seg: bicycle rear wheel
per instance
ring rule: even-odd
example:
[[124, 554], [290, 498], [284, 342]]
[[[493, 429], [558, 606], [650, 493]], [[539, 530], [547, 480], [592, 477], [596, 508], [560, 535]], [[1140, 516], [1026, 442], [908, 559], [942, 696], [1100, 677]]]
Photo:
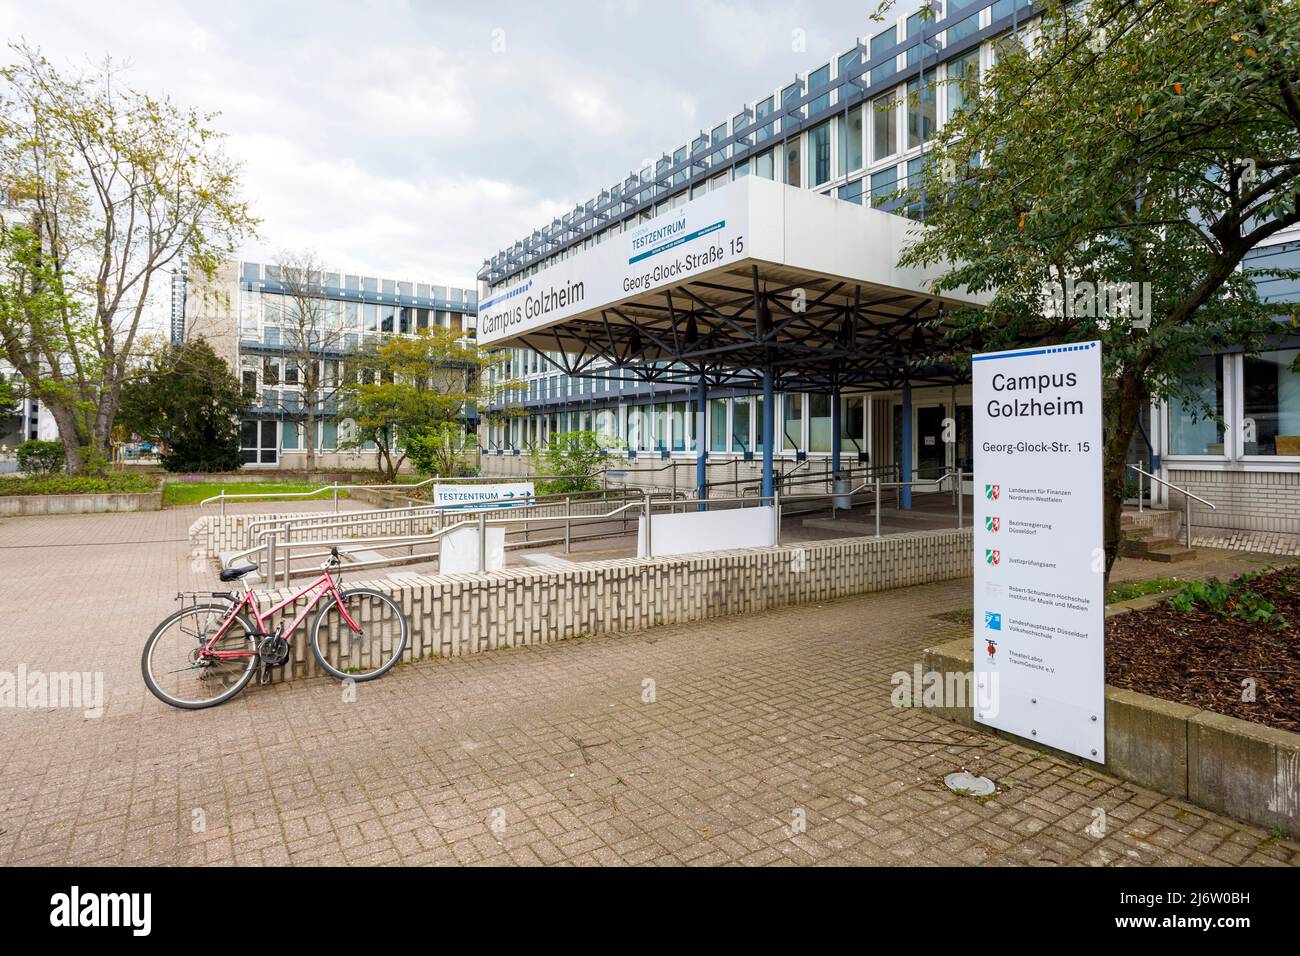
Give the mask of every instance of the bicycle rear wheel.
[[[388, 596], [376, 590], [358, 588], [340, 592], [342, 605], [332, 597], [322, 608], [312, 625], [311, 640], [313, 652], [319, 664], [331, 675], [340, 680], [367, 681], [383, 675], [400, 660], [409, 636], [409, 625], [399, 605]], [[360, 628], [360, 633], [355, 632], [342, 614], [345, 609], [349, 619]]]
[[190, 606], [171, 615], [157, 626], [145, 644], [141, 664], [144, 681], [154, 695], [170, 705], [185, 709], [200, 709], [220, 704], [237, 694], [253, 676], [258, 661], [254, 628], [243, 615], [238, 615], [214, 646], [213, 651], [238, 655], [219, 658], [201, 655], [201, 650], [230, 614], [232, 606], [213, 603]]

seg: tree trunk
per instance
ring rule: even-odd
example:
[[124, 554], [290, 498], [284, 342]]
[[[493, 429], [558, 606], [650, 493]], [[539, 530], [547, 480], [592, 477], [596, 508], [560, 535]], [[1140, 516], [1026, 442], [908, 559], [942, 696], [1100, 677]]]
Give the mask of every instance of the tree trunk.
[[1127, 453], [1138, 424], [1142, 405], [1148, 398], [1146, 386], [1139, 374], [1127, 368], [1120, 372], [1116, 381], [1104, 446], [1103, 467], [1105, 583], [1108, 588], [1110, 572], [1122, 546], [1121, 522], [1127, 479]]
[[314, 411], [314, 400], [309, 402], [304, 395], [304, 403], [307, 407], [305, 431], [306, 471], [309, 476], [316, 469], [316, 436], [315, 429], [316, 417]]
[[85, 469], [82, 453], [82, 436], [78, 428], [75, 414], [69, 409], [47, 399], [43, 403], [54, 419], [58, 428], [59, 436], [63, 446], [65, 459], [64, 470], [71, 475], [79, 474]]

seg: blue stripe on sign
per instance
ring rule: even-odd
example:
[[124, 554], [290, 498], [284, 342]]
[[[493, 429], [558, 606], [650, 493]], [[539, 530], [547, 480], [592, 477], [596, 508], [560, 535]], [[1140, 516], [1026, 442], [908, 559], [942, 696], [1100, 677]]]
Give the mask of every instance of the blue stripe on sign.
[[721, 229], [725, 227], [725, 219], [708, 226], [704, 227], [691, 233], [673, 240], [663, 245], [629, 259], [628, 264], [634, 264], [640, 261], [700, 237]]
[[980, 361], [1006, 359], [1064, 352], [1087, 350], [1097, 347], [1097, 342], [1070, 345], [1004, 353], [996, 353], [972, 356], [972, 361]]

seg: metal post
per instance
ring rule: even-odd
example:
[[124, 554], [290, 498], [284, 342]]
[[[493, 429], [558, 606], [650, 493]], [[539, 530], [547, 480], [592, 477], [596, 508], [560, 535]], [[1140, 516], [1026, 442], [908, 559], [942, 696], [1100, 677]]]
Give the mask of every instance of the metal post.
[[651, 495], [649, 491], [646, 491], [644, 501], [644, 528], [645, 558], [653, 557], [651, 530], [652, 526], [652, 516]]
[[276, 539], [274, 535], [270, 535], [267, 540], [267, 555], [266, 559], [267, 575], [267, 588], [272, 590], [275, 586], [276, 571], [275, 573], [276, 549]]
[[763, 419], [761, 424], [763, 439], [762, 462], [762, 486], [761, 496], [767, 498], [773, 494], [773, 458], [775, 401], [774, 396], [774, 375], [771, 367], [763, 370]]
[[1186, 546], [1190, 549], [1192, 545], [1191, 514], [1191, 498], [1184, 491], [1185, 505], [1185, 527]]
[[1139, 513], [1143, 513], [1143, 474], [1141, 470], [1137, 470], [1138, 482], [1138, 507]]
[[290, 562], [291, 556], [291, 548], [286, 540], [284, 549], [283, 568], [283, 583], [286, 588], [291, 587], [291, 566]]
[[[708, 498], [707, 479], [707, 445], [706, 441], [707, 425], [707, 397], [706, 378], [702, 373], [698, 379], [696, 400], [697, 404], [696, 429], [695, 435], [697, 459], [696, 473], [697, 497], [702, 500]], [[700, 504], [697, 510], [706, 511], [706, 505]]]
[[225, 492], [223, 487], [220, 492], [220, 514], [223, 519], [226, 515], [225, 506]]
[[779, 498], [779, 492], [774, 491], [772, 498], [772, 503], [774, 526], [774, 546], [780, 547], [781, 527], [781, 508]]
[[963, 474], [962, 469], [958, 468], [956, 472], [957, 508], [957, 528], [961, 530], [964, 526], [964, 497], [962, 493], [962, 488]]
[[565, 526], [564, 553], [569, 554], [571, 550], [571, 498], [566, 496], [565, 501]]
[[900, 508], [909, 511], [912, 506], [912, 489], [910, 483], [913, 477], [912, 450], [912, 390], [909, 382], [903, 382], [902, 393], [901, 426], [902, 484], [900, 488]]
[[881, 481], [877, 477], [874, 482], [875, 500], [875, 535], [878, 539], [881, 535]]
[[336, 480], [333, 485], [333, 498], [334, 510], [337, 514], [339, 510], [339, 488], [338, 483]]
[[486, 512], [480, 511], [478, 515], [478, 540], [479, 544], [478, 555], [478, 570], [481, 574], [486, 571], [486, 548], [487, 544], [486, 531]]

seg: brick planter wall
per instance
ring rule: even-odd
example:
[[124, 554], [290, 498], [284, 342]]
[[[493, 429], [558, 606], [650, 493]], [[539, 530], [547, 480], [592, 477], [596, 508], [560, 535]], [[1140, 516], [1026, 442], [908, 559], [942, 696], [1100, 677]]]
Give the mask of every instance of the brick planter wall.
[[[819, 542], [776, 548], [750, 549], [674, 557], [593, 562], [568, 568], [513, 568], [486, 574], [423, 576], [365, 582], [346, 578], [345, 586], [369, 586], [392, 596], [402, 606], [411, 625], [411, 639], [404, 656], [407, 661], [429, 656], [456, 656], [510, 646], [545, 643], [583, 635], [633, 630], [838, 598], [854, 594], [963, 577], [972, 574], [972, 532], [953, 530]], [[310, 649], [308, 631], [314, 614], [291, 636], [292, 650], [288, 664], [274, 672], [277, 681], [315, 675], [319, 671]], [[283, 600], [291, 592], [275, 591], [263, 599]], [[296, 612], [291, 607], [283, 612], [290, 621]]]

